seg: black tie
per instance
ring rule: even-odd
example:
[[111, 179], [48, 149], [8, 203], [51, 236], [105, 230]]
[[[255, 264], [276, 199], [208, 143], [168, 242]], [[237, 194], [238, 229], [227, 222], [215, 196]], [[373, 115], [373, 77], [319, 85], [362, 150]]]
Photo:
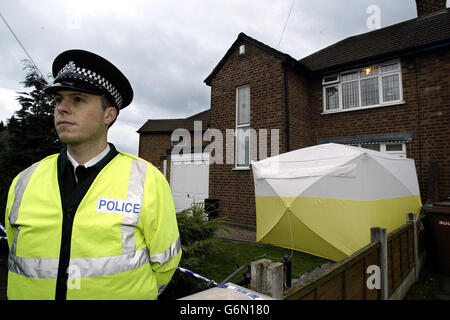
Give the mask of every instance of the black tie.
[[75, 173], [77, 177], [79, 183], [85, 180], [88, 176], [89, 172], [87, 168], [82, 165], [80, 165], [76, 168]]

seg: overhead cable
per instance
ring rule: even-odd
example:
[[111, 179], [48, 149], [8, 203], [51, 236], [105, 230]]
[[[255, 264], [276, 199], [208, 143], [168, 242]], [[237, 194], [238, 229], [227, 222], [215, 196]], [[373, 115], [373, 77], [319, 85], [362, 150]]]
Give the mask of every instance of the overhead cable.
[[11, 33], [14, 37], [17, 42], [28, 57], [30, 61], [34, 67], [41, 75], [42, 77], [42, 73], [41, 72], [33, 60], [31, 56], [27, 51], [24, 46], [19, 39], [10, 26], [0, 11], [0, 16], [4, 22], [6, 26], [7, 26]]
[[277, 50], [278, 50], [282, 40], [287, 24], [293, 8], [295, 1], [296, 0], [292, 0], [292, 3], [290, 8], [289, 13], [285, 22], [283, 30], [281, 35], [277, 46]]

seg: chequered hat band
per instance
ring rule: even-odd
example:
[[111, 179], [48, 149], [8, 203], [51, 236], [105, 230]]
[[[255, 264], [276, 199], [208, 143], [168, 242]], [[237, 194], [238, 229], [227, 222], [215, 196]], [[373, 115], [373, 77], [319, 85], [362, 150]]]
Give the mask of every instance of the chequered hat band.
[[120, 93], [114, 85], [109, 81], [101, 75], [97, 73], [85, 68], [77, 67], [73, 61], [71, 61], [67, 64], [59, 71], [57, 76], [54, 81], [56, 83], [60, 81], [66, 80], [75, 79], [81, 80], [94, 86], [106, 93], [113, 99], [117, 107], [120, 109], [122, 105], [123, 101], [122, 97]]

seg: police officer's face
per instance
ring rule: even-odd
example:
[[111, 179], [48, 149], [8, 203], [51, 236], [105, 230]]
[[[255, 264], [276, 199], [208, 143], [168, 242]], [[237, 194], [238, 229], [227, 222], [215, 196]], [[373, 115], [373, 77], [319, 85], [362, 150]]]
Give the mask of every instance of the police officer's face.
[[101, 96], [71, 91], [60, 91], [55, 96], [55, 100], [56, 106], [54, 112], [54, 121], [56, 130], [61, 141], [69, 145], [76, 145], [88, 142], [95, 142], [101, 139], [106, 139], [107, 126], [115, 119], [112, 108], [103, 109], [101, 101]]

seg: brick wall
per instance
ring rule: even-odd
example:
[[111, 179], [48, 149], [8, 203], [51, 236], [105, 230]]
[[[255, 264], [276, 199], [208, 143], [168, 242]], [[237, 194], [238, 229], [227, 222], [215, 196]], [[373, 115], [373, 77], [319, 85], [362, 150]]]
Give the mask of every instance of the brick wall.
[[411, 93], [409, 102], [420, 116], [416, 117], [419, 127], [418, 136], [420, 136], [420, 140], [413, 141], [415, 153], [413, 157], [416, 159], [416, 165], [420, 177], [423, 182], [422, 193], [422, 197], [426, 196], [426, 191], [428, 187], [427, 182], [429, 171], [429, 165], [431, 161], [436, 161], [439, 165], [440, 169], [438, 179], [439, 199], [450, 196], [450, 93], [450, 50], [448, 47], [434, 52], [430, 54], [424, 54], [417, 57], [417, 59], [411, 58], [406, 60], [407, 70], [411, 76], [411, 86], [410, 91], [419, 93], [415, 95]]
[[[150, 133], [141, 133], [139, 140], [139, 152], [138, 156], [150, 162], [159, 169], [163, 172], [163, 160], [161, 160], [161, 157], [166, 157], [167, 162], [166, 165], [166, 179], [170, 184], [171, 155], [167, 153], [167, 150], [171, 149], [171, 138], [172, 132], [162, 133], [152, 132]], [[203, 148], [211, 142], [207, 141], [196, 141], [194, 138], [194, 131], [190, 132], [191, 142], [191, 147], [194, 147], [201, 144]]]
[[413, 132], [413, 141], [407, 145], [407, 156], [415, 160], [421, 191], [422, 199], [426, 194], [429, 165], [430, 161], [437, 161], [440, 167], [439, 184], [439, 195], [441, 199], [450, 194], [450, 160], [449, 156], [450, 144], [449, 140], [450, 136], [450, 107], [450, 56], [448, 47], [439, 50], [401, 59], [404, 104], [364, 110], [323, 115], [322, 86], [320, 77], [312, 81], [311, 91], [312, 121], [312, 132], [317, 144], [319, 138], [339, 137], [401, 132]]
[[170, 183], [170, 157], [167, 153], [167, 149], [170, 148], [171, 144], [170, 138], [172, 134], [168, 133], [152, 133], [150, 134], [140, 134], [139, 143], [139, 157], [140, 157], [152, 163], [156, 167], [163, 171], [163, 161], [161, 161], [161, 156], [167, 156], [167, 161], [166, 178]]
[[293, 71], [289, 71], [288, 76], [288, 86], [289, 108], [289, 127], [290, 143], [289, 150], [294, 150], [314, 145], [315, 141], [311, 125], [312, 114], [311, 113], [310, 104], [309, 83], [311, 80]]
[[[286, 148], [285, 123], [284, 75], [281, 63], [279, 59], [255, 46], [243, 41], [246, 46], [246, 54], [239, 56], [239, 44], [212, 80], [211, 85], [211, 102], [210, 127], [221, 130], [225, 138], [225, 129], [235, 129], [236, 103], [236, 88], [243, 85], [250, 85], [250, 127], [257, 130], [262, 128], [271, 129], [279, 129], [280, 139], [280, 153], [285, 152]], [[220, 164], [211, 164], [210, 169], [210, 181], [209, 185], [210, 197], [219, 199], [220, 215], [226, 217], [229, 223], [248, 227], [254, 229], [256, 225], [254, 190], [252, 171], [248, 170], [241, 171], [233, 170], [234, 165]]]

